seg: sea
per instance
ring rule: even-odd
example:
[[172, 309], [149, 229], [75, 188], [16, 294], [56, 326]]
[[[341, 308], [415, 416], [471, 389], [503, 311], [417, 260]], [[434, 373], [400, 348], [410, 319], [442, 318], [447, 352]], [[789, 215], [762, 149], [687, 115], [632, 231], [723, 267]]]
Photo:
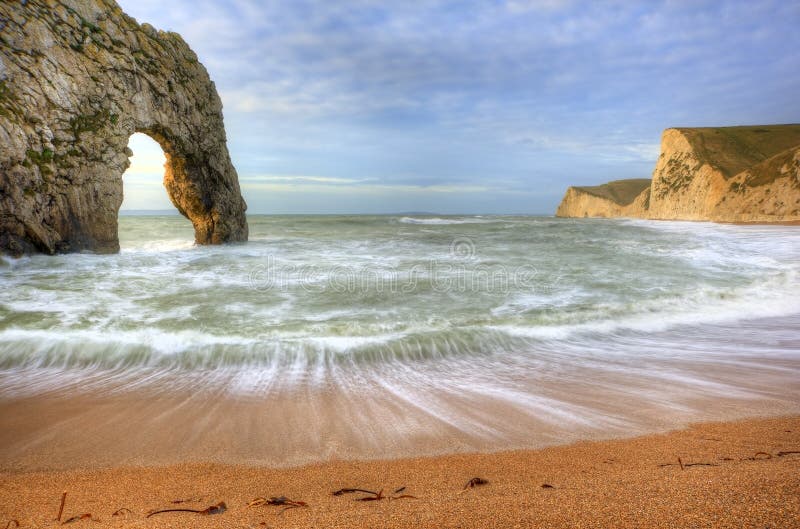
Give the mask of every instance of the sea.
[[[800, 411], [800, 231], [798, 227], [489, 215], [249, 216], [249, 242], [218, 246], [195, 246], [191, 224], [181, 216], [141, 216], [119, 217], [120, 253], [113, 255], [75, 254], [0, 259], [0, 411], [10, 425], [15, 403], [79, 399], [86, 405], [63, 416], [95, 427], [131, 422], [109, 419], [98, 403], [121, 402], [115, 416], [130, 414], [141, 436], [158, 428], [187, 428], [180, 434], [197, 458], [293, 464], [348, 457], [394, 457], [464, 451], [539, 447], [583, 439], [617, 437], [664, 430], [694, 422]], [[41, 429], [7, 438], [6, 460], [31, 454], [47, 444]], [[53, 420], [51, 436], [76, 425]], [[146, 459], [149, 454], [132, 447], [125, 453]], [[137, 415], [137, 408], [160, 411]], [[109, 447], [116, 440], [104, 429]]]

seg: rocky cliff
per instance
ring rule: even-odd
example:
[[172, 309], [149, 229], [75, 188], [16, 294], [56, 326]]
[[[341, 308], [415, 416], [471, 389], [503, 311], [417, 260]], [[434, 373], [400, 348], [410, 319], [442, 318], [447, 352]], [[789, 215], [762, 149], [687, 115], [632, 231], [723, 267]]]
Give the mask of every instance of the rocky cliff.
[[[667, 129], [662, 135], [661, 151], [649, 188], [640, 180], [618, 181], [601, 186], [569, 188], [555, 215], [563, 217], [630, 217], [671, 220], [708, 220], [722, 222], [800, 222], [800, 125], [774, 125], [770, 126]], [[642, 190], [634, 199], [630, 199], [630, 190], [625, 196], [601, 191], [611, 187]]]
[[147, 133], [163, 147], [167, 160], [164, 184], [174, 206], [194, 224], [196, 242], [203, 244], [246, 240], [248, 232], [238, 178], [227, 149], [220, 98], [204, 67], [179, 35], [154, 29], [127, 16], [113, 0], [26, 0], [0, 3], [0, 218], [0, 251], [15, 254], [34, 252], [53, 253], [86, 250], [100, 252], [118, 252], [117, 216], [123, 195], [122, 174], [129, 165], [128, 138], [135, 132]]
[[629, 180], [619, 180], [596, 186], [576, 187], [569, 187], [555, 215], [562, 217], [638, 217], [642, 211], [646, 210], [651, 181], [647, 179], [631, 179]]

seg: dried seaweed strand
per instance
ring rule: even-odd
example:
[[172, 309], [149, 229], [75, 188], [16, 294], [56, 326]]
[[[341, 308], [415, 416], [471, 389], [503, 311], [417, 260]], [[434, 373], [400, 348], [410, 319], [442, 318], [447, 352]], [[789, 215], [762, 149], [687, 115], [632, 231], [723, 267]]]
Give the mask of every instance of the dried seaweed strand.
[[[742, 460], [745, 461], [757, 461], [768, 460], [772, 458], [772, 455], [766, 452], [760, 451], [755, 453], [752, 457], [743, 458]], [[765, 457], [758, 457], [760, 456], [767, 456]]]
[[181, 499], [173, 500], [169, 503], [176, 504], [189, 503], [202, 501], [202, 498], [190, 498], [186, 499]]
[[775, 454], [779, 457], [783, 457], [787, 455], [795, 455], [800, 454], [800, 450], [791, 450], [789, 451], [780, 451]]
[[153, 511], [146, 515], [146, 519], [154, 515], [169, 512], [187, 512], [196, 513], [202, 515], [207, 515], [220, 514], [226, 511], [227, 509], [225, 501], [201, 510], [180, 508], [168, 509]]
[[120, 516], [126, 513], [132, 514], [132, 511], [129, 509], [124, 507], [117, 510], [113, 513], [112, 512], [112, 516]]
[[284, 505], [288, 505], [298, 507], [306, 507], [307, 503], [302, 501], [298, 501], [292, 500], [284, 496], [278, 497], [271, 497], [266, 503], [269, 505], [273, 505], [277, 506]]
[[398, 494], [405, 491], [407, 487], [403, 486], [394, 490], [391, 495], [384, 496], [382, 489], [377, 492], [365, 489], [353, 488], [346, 488], [335, 491], [332, 494], [336, 496], [352, 493], [360, 493], [369, 494], [369, 496], [355, 499], [355, 501], [376, 501], [386, 499], [392, 500], [403, 499], [418, 499], [418, 497], [408, 494]]
[[175, 508], [173, 509], [168, 509], [153, 511], [146, 515], [146, 519], [154, 515], [163, 513], [172, 512], [183, 512], [200, 513], [204, 510], [189, 509], [183, 508]]
[[474, 477], [467, 482], [463, 488], [464, 490], [478, 486], [488, 484], [488, 480], [478, 477]]
[[83, 514], [74, 516], [64, 521], [62, 524], [63, 525], [86, 519], [98, 521], [100, 521], [93, 517], [91, 513], [85, 513]]
[[290, 509], [305, 507], [306, 506], [305, 504], [301, 505], [295, 504], [290, 504], [282, 509], [282, 510], [278, 512], [278, 516], [282, 515], [283, 513]]
[[65, 490], [62, 494], [61, 498], [60, 505], [56, 521], [60, 522], [62, 517], [64, 507], [67, 493]]
[[[700, 466], [719, 466], [718, 464], [714, 463], [699, 462], [693, 463], [684, 463], [680, 457], [678, 457], [677, 460], [681, 470], [685, 470], [686, 468]], [[657, 465], [661, 468], [671, 466], [675, 466], [675, 463], [664, 463]], [[730, 460], [730, 458], [726, 459], [722, 458], [724, 460]]]
[[389, 498], [390, 500], [409, 499], [419, 499], [415, 496], [410, 494], [399, 494], [404, 492], [407, 488], [407, 486], [403, 486], [396, 489]]
[[384, 499], [383, 492], [383, 488], [376, 493], [370, 493], [374, 496], [370, 496], [356, 499], [355, 501], [376, 501]]
[[332, 493], [332, 495], [337, 496], [345, 494], [354, 493], [364, 493], [373, 495], [377, 495], [378, 493], [370, 490], [355, 488], [343, 488]]
[[488, 484], [489, 482], [488, 480], [478, 477], [474, 477], [467, 482], [463, 488], [458, 494], [462, 494], [468, 491], [468, 490], [477, 486]]

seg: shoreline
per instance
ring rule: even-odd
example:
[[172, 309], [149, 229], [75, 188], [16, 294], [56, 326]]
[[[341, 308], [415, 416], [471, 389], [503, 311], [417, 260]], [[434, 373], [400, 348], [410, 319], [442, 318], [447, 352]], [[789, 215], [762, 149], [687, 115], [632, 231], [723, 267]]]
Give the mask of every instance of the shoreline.
[[[691, 393], [688, 388], [664, 388], [683, 393], [682, 399], [659, 403], [658, 394], [649, 395], [641, 382], [627, 388], [617, 375], [606, 381], [598, 372], [589, 386], [579, 378], [558, 383], [561, 399], [568, 395], [571, 401], [549, 400], [528, 411], [505, 400], [496, 401], [439, 393], [442, 402], [464, 413], [462, 425], [449, 418], [425, 413], [411, 401], [397, 402], [395, 392], [384, 395], [377, 392], [351, 394], [345, 391], [300, 389], [252, 397], [238, 397], [215, 391], [187, 393], [162, 380], [166, 390], [156, 391], [151, 386], [118, 393], [108, 388], [80, 393], [70, 384], [55, 393], [0, 400], [0, 473], [45, 471], [98, 470], [128, 466], [167, 466], [177, 464], [203, 464], [240, 465], [287, 469], [334, 462], [395, 460], [480, 453], [489, 454], [518, 450], [538, 450], [581, 442], [625, 440], [643, 435], [661, 434], [710, 421], [730, 421], [800, 415], [799, 385], [782, 377], [761, 379], [755, 367], [745, 385], [738, 373], [739, 388], [726, 384]], [[634, 401], [624, 398], [628, 390], [647, 397]], [[574, 416], [569, 410], [579, 410], [592, 415]], [[767, 383], [777, 384], [773, 393], [767, 393]], [[487, 418], [494, 417], [494, 423], [471, 422]], [[773, 362], [772, 368], [785, 369], [783, 362]], [[82, 383], [93, 384], [89, 376]]]
[[709, 218], [705, 219], [681, 219], [641, 217], [629, 216], [592, 216], [588, 217], [568, 216], [559, 216], [554, 214], [550, 217], [558, 219], [583, 220], [632, 220], [641, 221], [686, 223], [709, 224], [739, 226], [800, 226], [800, 219], [786, 220], [754, 220], [750, 221], [742, 220], [722, 220]]
[[[68, 491], [63, 519], [88, 512], [103, 525], [118, 527], [307, 527], [687, 527], [792, 526], [800, 516], [800, 453], [800, 425], [800, 415], [789, 416], [696, 424], [684, 429], [618, 440], [583, 441], [540, 449], [385, 460], [335, 461], [291, 468], [207, 463], [187, 463], [165, 466], [122, 466], [92, 470], [0, 472], [0, 526], [15, 518], [24, 527], [53, 524], [62, 491]], [[331, 492], [346, 487], [391, 491], [404, 487], [403, 493], [417, 497], [378, 501], [354, 501], [368, 494], [333, 496]], [[186, 508], [200, 510], [223, 501], [228, 511], [218, 515], [202, 516], [188, 512], [165, 513], [145, 519], [145, 513], [153, 509]], [[282, 512], [282, 506], [247, 506], [254, 498], [276, 496], [304, 502], [309, 506]], [[476, 476], [490, 483], [463, 491], [465, 484]], [[114, 517], [112, 512], [129, 509]]]

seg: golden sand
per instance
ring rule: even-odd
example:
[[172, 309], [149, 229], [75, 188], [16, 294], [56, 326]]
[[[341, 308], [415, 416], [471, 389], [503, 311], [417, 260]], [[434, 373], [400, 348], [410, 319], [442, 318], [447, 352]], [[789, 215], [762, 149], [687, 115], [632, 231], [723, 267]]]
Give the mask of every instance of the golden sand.
[[[0, 528], [14, 518], [24, 527], [54, 526], [62, 491], [68, 491], [61, 521], [89, 512], [93, 517], [69, 524], [73, 527], [189, 527], [440, 528], [678, 527], [785, 528], [800, 527], [800, 452], [800, 437], [800, 416], [697, 425], [684, 430], [623, 440], [580, 442], [572, 445], [533, 450], [382, 461], [336, 462], [286, 469], [210, 464], [189, 464], [160, 467], [136, 467], [40, 472], [6, 472], [0, 476]], [[356, 501], [369, 494], [331, 495], [335, 490], [347, 487], [381, 491], [386, 495], [399, 488], [414, 498]], [[187, 512], [164, 513], [145, 518], [150, 510], [170, 508], [202, 509], [225, 501], [227, 511], [209, 516]], [[284, 511], [284, 506], [247, 506], [252, 499], [284, 496], [309, 505]], [[488, 480], [487, 484], [464, 490], [464, 486], [473, 476]]]

